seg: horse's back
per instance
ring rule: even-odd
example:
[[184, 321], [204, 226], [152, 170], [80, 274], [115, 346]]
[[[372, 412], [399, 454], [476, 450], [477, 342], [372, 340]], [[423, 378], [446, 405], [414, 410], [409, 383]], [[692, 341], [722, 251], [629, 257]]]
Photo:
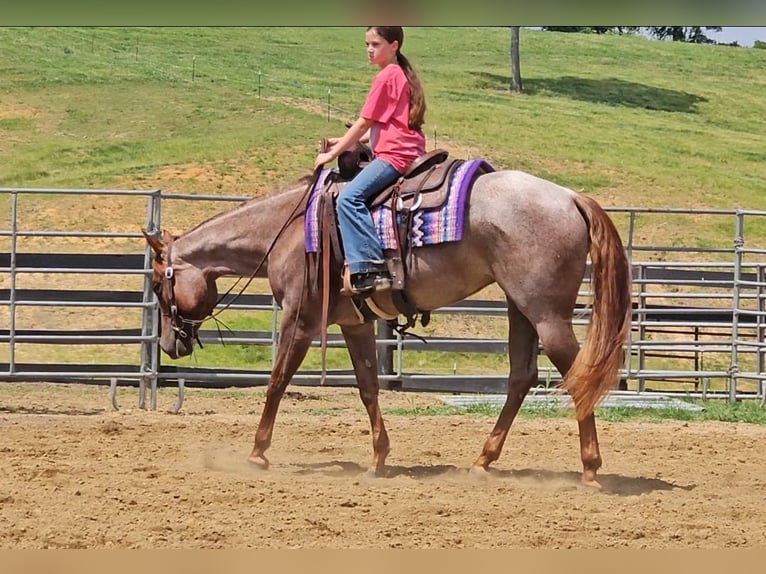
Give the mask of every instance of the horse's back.
[[573, 205], [574, 191], [555, 183], [522, 171], [507, 170], [492, 172], [482, 175], [476, 180], [472, 193], [472, 198], [477, 202], [486, 202], [495, 209], [501, 205], [511, 207], [515, 211], [526, 213], [531, 210], [542, 215], [553, 215], [570, 211]]
[[483, 175], [477, 179], [471, 194], [469, 223], [480, 236], [481, 230], [490, 225], [496, 230], [503, 230], [488, 239], [495, 240], [504, 239], [519, 247], [540, 244], [540, 249], [536, 255], [544, 260], [546, 251], [574, 248], [577, 252], [584, 253], [587, 249], [587, 227], [574, 201], [576, 194], [573, 190], [522, 171], [498, 171]]

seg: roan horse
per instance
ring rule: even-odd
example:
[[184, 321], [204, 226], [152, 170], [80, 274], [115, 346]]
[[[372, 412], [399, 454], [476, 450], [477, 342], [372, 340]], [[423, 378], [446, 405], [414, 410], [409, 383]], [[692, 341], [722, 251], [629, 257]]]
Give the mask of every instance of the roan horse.
[[[578, 421], [584, 484], [599, 487], [596, 474], [602, 463], [594, 417], [595, 406], [616, 384], [623, 357], [623, 344], [630, 328], [631, 296], [629, 267], [620, 237], [610, 218], [594, 199], [521, 171], [496, 171], [478, 176], [471, 189], [462, 240], [413, 249], [407, 284], [408, 296], [419, 310], [430, 310], [456, 303], [495, 282], [507, 297], [510, 369], [507, 398], [497, 421], [470, 470], [482, 474], [499, 457], [511, 425], [529, 389], [538, 382], [538, 343], [564, 377], [561, 386], [572, 396]], [[212, 314], [218, 298], [216, 279], [226, 275], [267, 277], [275, 299], [283, 310], [278, 350], [249, 461], [258, 467], [269, 468], [265, 453], [270, 445], [279, 404], [287, 386], [322, 327], [322, 288], [307, 281], [304, 242], [305, 186], [311, 183], [307, 177], [293, 187], [267, 197], [250, 200], [227, 212], [221, 213], [179, 236], [143, 233], [155, 254], [153, 262], [153, 286], [162, 312], [160, 346], [172, 359], [190, 354], [201, 323]], [[383, 475], [390, 444], [378, 402], [379, 389], [374, 322], [362, 322], [350, 299], [342, 294], [340, 273], [333, 273], [326, 321], [340, 326], [354, 368], [361, 399], [370, 418], [373, 453], [370, 474]], [[591, 260], [592, 314], [582, 349], [578, 344], [571, 323], [588, 256]], [[375, 293], [376, 304], [386, 292]]]

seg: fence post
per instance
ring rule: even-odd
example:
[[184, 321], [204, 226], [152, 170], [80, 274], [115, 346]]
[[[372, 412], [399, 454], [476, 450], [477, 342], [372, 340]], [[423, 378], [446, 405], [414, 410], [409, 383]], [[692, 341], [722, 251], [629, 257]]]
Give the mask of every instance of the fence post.
[[17, 212], [18, 193], [12, 192], [11, 201], [10, 223], [11, 227], [10, 262], [10, 286], [9, 309], [9, 374], [13, 375], [15, 371], [16, 317], [16, 278], [18, 233]]
[[638, 286], [636, 317], [639, 323], [638, 330], [638, 338], [639, 342], [637, 352], [637, 392], [642, 393], [645, 389], [646, 379], [639, 374], [646, 370], [646, 351], [644, 347], [644, 343], [647, 333], [645, 322], [646, 318], [645, 305], [646, 307], [646, 268], [643, 263], [638, 270], [639, 288]]
[[[394, 351], [394, 345], [389, 342], [378, 343], [378, 374], [386, 376], [395, 374], [393, 357]], [[394, 336], [394, 331], [387, 321], [378, 318], [377, 323], [377, 336], [378, 340], [383, 339], [391, 340]]]
[[[632, 361], [634, 349], [633, 347], [634, 337], [634, 327], [633, 311], [631, 311], [631, 327], [628, 332], [625, 351], [625, 357], [623, 364], [625, 371], [625, 376], [620, 379], [618, 390], [628, 390], [628, 386], [627, 381], [631, 378], [632, 370]], [[633, 264], [633, 249], [636, 211], [630, 211], [629, 220], [625, 250], [630, 270], [631, 278], [631, 307], [633, 298], [633, 278], [636, 274]], [[636, 317], [640, 319], [640, 313]], [[637, 308], [641, 305], [637, 303]]]
[[[144, 267], [147, 271], [144, 276], [142, 301], [144, 305], [143, 312], [141, 334], [143, 339], [141, 345], [140, 385], [144, 386], [147, 379], [152, 388], [156, 389], [157, 385], [161, 354], [159, 348], [159, 322], [157, 316], [158, 312], [152, 287], [152, 279], [151, 274], [153, 254], [151, 247], [147, 244], [145, 248]], [[161, 229], [161, 191], [157, 190], [147, 198], [146, 230], [150, 232]], [[140, 403], [143, 398], [139, 398]]]
[[734, 267], [732, 293], [732, 321], [731, 354], [729, 372], [729, 403], [736, 403], [738, 362], [739, 333], [741, 276], [742, 256], [744, 244], [743, 229], [743, 220], [744, 214], [737, 210], [735, 217], [734, 252]]
[[[756, 307], [757, 311], [756, 318], [756, 368], [758, 373], [763, 374], [766, 370], [766, 339], [766, 264], [758, 264], [756, 268], [756, 280], [758, 284], [756, 290], [757, 302]], [[762, 381], [762, 390], [766, 389], [766, 381]]]

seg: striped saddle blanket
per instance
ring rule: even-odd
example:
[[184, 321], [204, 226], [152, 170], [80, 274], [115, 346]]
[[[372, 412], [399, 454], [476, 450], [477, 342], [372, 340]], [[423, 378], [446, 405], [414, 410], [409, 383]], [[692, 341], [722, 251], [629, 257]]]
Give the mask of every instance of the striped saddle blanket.
[[[448, 242], [461, 241], [463, 232], [465, 211], [472, 184], [477, 174], [495, 171], [487, 161], [481, 159], [463, 160], [451, 174], [447, 199], [441, 206], [431, 209], [418, 209], [411, 214], [411, 221], [409, 243], [409, 247], [420, 247]], [[314, 187], [311, 191], [305, 219], [305, 249], [307, 253], [315, 253], [319, 250], [320, 236], [318, 213], [322, 188], [330, 172], [338, 168], [325, 169], [317, 179]], [[398, 248], [397, 232], [395, 221], [396, 215], [388, 204], [381, 204], [370, 211], [384, 250]]]

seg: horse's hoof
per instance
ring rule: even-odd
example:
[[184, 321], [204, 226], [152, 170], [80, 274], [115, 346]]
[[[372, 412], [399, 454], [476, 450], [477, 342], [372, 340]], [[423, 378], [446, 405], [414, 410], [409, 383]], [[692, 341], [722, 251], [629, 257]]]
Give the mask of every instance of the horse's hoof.
[[254, 467], [260, 470], [268, 470], [269, 466], [269, 462], [264, 455], [250, 455], [247, 460]]
[[602, 490], [602, 485], [596, 480], [596, 476], [595, 472], [587, 472], [587, 471], [583, 473], [581, 482], [584, 486], [598, 490]]
[[365, 477], [369, 479], [377, 479], [385, 476], [385, 471], [383, 470], [378, 470], [375, 468], [369, 468], [365, 473]]
[[476, 465], [469, 468], [469, 476], [474, 479], [481, 480], [488, 480], [490, 476], [489, 470], [483, 466], [479, 465]]

